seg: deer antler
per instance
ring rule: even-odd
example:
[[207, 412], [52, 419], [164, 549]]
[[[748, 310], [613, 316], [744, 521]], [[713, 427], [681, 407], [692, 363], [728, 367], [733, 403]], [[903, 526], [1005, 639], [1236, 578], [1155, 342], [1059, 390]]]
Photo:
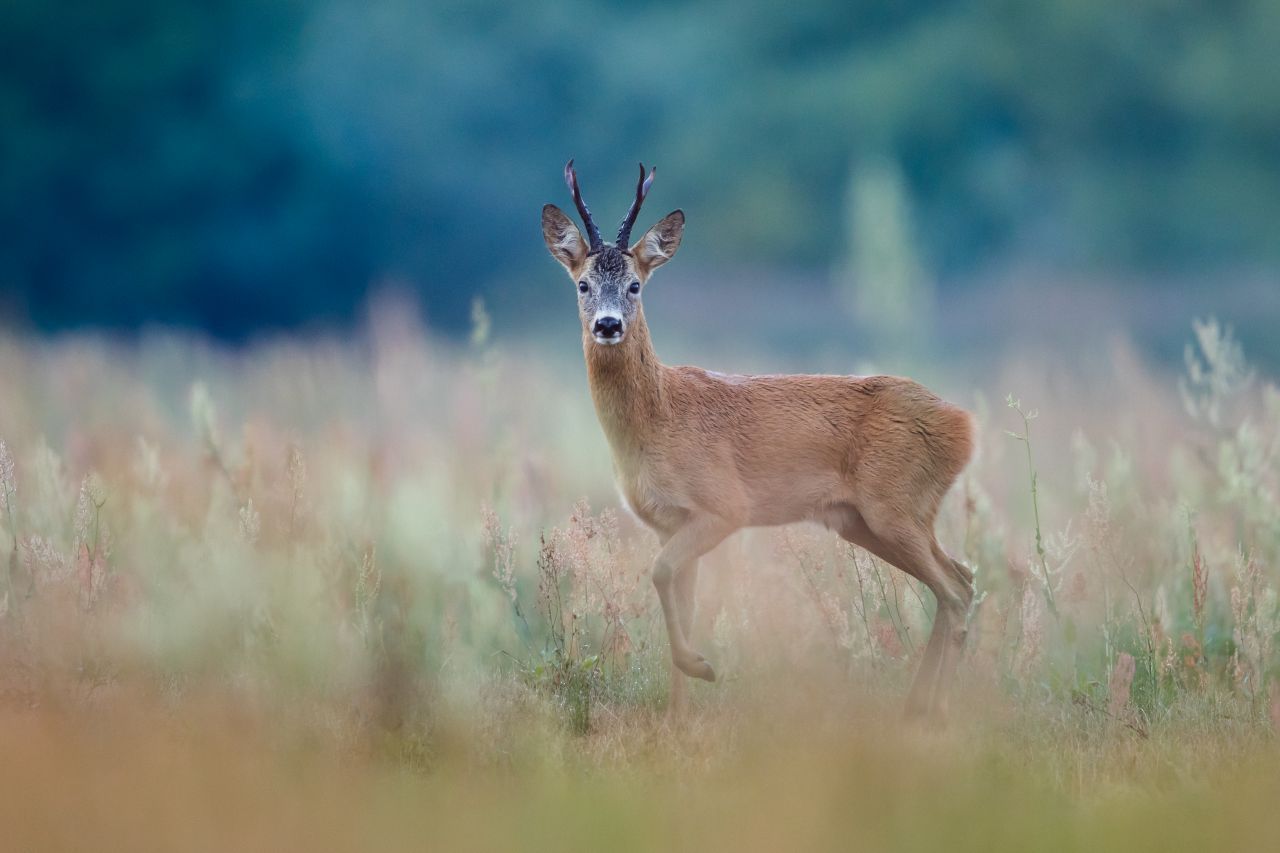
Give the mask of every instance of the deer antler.
[[603, 244], [600, 234], [582, 197], [577, 178], [576, 172], [573, 167], [574, 160], [570, 159], [565, 167], [565, 180], [572, 193], [575, 204], [586, 228], [590, 246], [590, 251], [594, 252], [602, 248]]
[[624, 250], [628, 248], [631, 230], [656, 174], [656, 167], [652, 168], [646, 178], [644, 164], [639, 163], [639, 178], [636, 191], [636, 196], [619, 228], [616, 241], [616, 245]]

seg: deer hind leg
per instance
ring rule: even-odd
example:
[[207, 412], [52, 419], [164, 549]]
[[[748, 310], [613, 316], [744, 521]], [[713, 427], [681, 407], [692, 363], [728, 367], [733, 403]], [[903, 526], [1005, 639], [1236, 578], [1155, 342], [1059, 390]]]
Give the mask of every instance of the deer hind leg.
[[[688, 642], [685, 619], [692, 628], [693, 604], [689, 604], [687, 618], [681, 611], [677, 586], [681, 576], [688, 570], [696, 571], [696, 560], [721, 542], [735, 528], [722, 519], [711, 516], [694, 516], [671, 535], [663, 545], [654, 563], [653, 580], [662, 608], [669, 639], [673, 664], [684, 674], [710, 681], [715, 681], [715, 672], [703, 656], [692, 649]], [[688, 578], [683, 581], [692, 592], [696, 579]]]
[[973, 593], [967, 569], [948, 558], [937, 543], [931, 530], [922, 525], [896, 524], [881, 519], [869, 520], [853, 511], [840, 530], [842, 537], [858, 545], [924, 583], [934, 594], [937, 606], [932, 629], [920, 666], [908, 696], [906, 710], [908, 716], [945, 715], [949, 688], [964, 640], [967, 612]]
[[952, 623], [949, 630], [948, 641], [943, 647], [941, 660], [938, 666], [937, 680], [935, 689], [934, 712], [940, 717], [946, 717], [952, 684], [962, 654], [967, 634], [969, 616], [975, 594], [973, 572], [966, 566], [946, 553], [930, 532], [930, 537], [935, 561], [949, 576], [956, 603], [948, 613]]
[[[930, 711], [941, 655], [942, 639], [946, 632], [946, 612], [939, 608], [918, 670], [907, 699], [906, 714], [911, 717], [926, 715]], [[900, 550], [871, 531], [863, 518], [855, 511], [838, 531], [843, 538], [928, 585], [927, 574], [919, 570], [912, 560], [902, 554]]]
[[950, 568], [953, 574], [962, 584], [971, 588], [974, 586], [975, 576], [972, 570], [968, 566], [952, 557], [937, 543], [935, 538], [933, 545], [934, 555], [943, 566]]

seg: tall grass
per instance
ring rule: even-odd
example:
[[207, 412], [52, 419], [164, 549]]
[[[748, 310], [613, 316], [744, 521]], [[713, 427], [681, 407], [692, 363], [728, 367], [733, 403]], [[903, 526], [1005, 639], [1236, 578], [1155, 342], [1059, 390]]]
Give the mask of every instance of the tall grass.
[[[271, 782], [250, 784], [267, 802], [249, 801], [234, 790], [247, 777], [273, 778], [328, 814], [336, 847], [412, 837], [548, 840], [540, 821], [591, 847], [609, 838], [647, 847], [671, 838], [765, 849], [791, 831], [796, 846], [826, 846], [856, 831], [871, 846], [955, 841], [954, 822], [969, 822], [990, 839], [1066, 848], [1103, 841], [1190, 843], [1221, 831], [1244, 844], [1271, 820], [1239, 822], [1276, 784], [1280, 610], [1280, 390], [1251, 371], [1227, 329], [1198, 323], [1181, 379], [1118, 353], [1115, 373], [1101, 377], [1019, 357], [981, 387], [940, 389], [980, 414], [981, 452], [943, 509], [942, 541], [975, 570], [979, 589], [950, 732], [926, 736], [898, 724], [897, 710], [932, 623], [932, 597], [909, 577], [815, 528], [744, 531], [704, 561], [696, 639], [725, 676], [719, 685], [693, 685], [693, 708], [683, 719], [666, 719], [666, 642], [647, 574], [657, 543], [615, 506], [607, 455], [578, 370], [494, 347], [483, 321], [466, 348], [445, 347], [392, 310], [378, 314], [358, 343], [280, 341], [232, 353], [178, 337], [123, 346], [88, 337], [0, 343], [0, 707], [10, 720], [0, 741], [5, 781], [27, 805], [7, 800], [5, 826], [76, 847], [76, 832], [57, 827], [57, 801], [117, 803], [121, 814], [90, 807], [89, 821], [125, 847], [145, 795], [112, 788], [112, 767], [139, 773], [176, 814], [238, 808], [248, 837], [262, 847], [301, 812], [285, 804], [273, 824]], [[201, 837], [177, 824], [155, 825], [157, 848]], [[206, 772], [223, 787], [205, 803], [196, 777]], [[170, 788], [157, 768], [190, 763]], [[1130, 838], [1157, 813], [1168, 823]]]

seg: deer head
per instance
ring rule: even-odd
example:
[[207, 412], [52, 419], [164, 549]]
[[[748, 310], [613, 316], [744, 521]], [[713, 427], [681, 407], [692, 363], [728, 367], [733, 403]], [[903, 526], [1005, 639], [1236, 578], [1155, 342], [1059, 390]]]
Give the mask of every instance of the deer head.
[[633, 244], [629, 243], [632, 228], [657, 171], [651, 169], [647, 177], [642, 163], [634, 200], [620, 225], [614, 243], [604, 243], [582, 196], [571, 159], [565, 167], [565, 178], [586, 230], [587, 238], [556, 205], [546, 204], [542, 211], [543, 237], [552, 256], [563, 265], [577, 286], [580, 317], [584, 330], [597, 344], [609, 346], [620, 344], [638, 316], [642, 289], [654, 270], [673, 257], [681, 242], [684, 220], [682, 211], [676, 210], [664, 217]]

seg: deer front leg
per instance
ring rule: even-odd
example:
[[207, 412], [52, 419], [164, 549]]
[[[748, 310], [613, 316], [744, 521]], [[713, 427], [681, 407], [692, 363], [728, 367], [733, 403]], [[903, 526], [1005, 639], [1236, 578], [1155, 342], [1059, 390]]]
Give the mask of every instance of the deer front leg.
[[[692, 649], [688, 642], [687, 632], [692, 626], [693, 604], [692, 599], [693, 577], [681, 577], [687, 570], [690, 575], [695, 572], [697, 559], [720, 543], [735, 528], [722, 519], [711, 516], [695, 516], [673, 534], [664, 544], [655, 561], [653, 572], [653, 580], [662, 608], [671, 648], [672, 661], [676, 668], [687, 675], [710, 681], [715, 681], [715, 672], [703, 656]], [[684, 584], [688, 584], [689, 596], [687, 627], [679, 590]]]
[[[674, 583], [676, 604], [681, 630], [687, 642], [691, 640], [696, 611], [696, 590], [699, 567], [699, 561], [695, 560], [675, 573]], [[670, 700], [669, 709], [677, 713], [683, 710], [687, 703], [687, 691], [686, 676], [673, 662], [671, 666]]]

